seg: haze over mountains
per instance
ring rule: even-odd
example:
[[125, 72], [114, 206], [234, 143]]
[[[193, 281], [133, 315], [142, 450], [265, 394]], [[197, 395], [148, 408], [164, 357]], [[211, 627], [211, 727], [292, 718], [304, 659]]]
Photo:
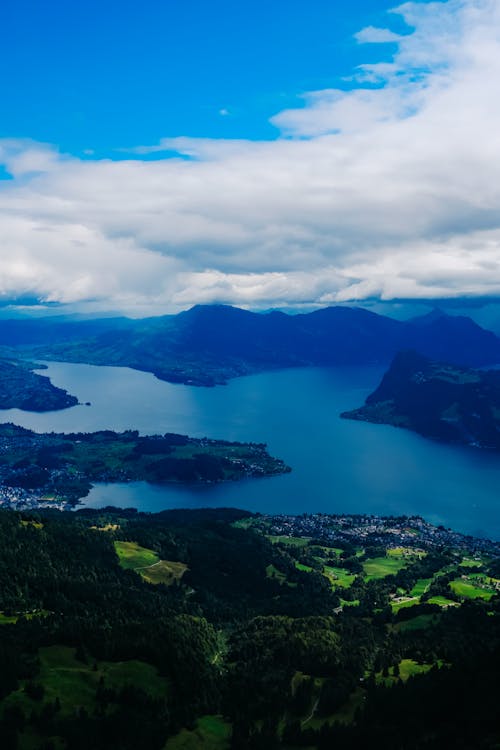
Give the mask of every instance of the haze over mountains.
[[120, 318], [85, 321], [23, 320], [3, 321], [0, 325], [0, 345], [14, 347], [21, 345], [33, 355], [64, 361], [126, 366], [154, 373], [160, 379], [197, 385], [214, 385], [240, 375], [284, 367], [380, 364], [389, 364], [396, 352], [405, 349], [413, 349], [428, 357], [464, 366], [482, 366], [500, 363], [500, 339], [466, 317], [448, 315], [438, 310], [410, 321], [400, 321], [359, 308], [339, 306], [326, 308], [306, 314], [288, 315], [281, 312], [256, 313], [225, 305], [199, 305], [177, 315], [137, 320]]

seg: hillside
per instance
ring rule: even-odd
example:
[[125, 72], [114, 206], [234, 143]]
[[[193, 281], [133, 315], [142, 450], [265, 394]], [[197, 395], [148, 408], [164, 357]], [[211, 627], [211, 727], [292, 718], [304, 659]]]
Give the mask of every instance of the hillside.
[[236, 509], [177, 510], [145, 515], [132, 510], [106, 509], [61, 513], [46, 510], [35, 515], [0, 511], [0, 735], [2, 750], [116, 750], [202, 748], [217, 750], [277, 750], [382, 747], [387, 750], [497, 747], [500, 735], [498, 670], [500, 666], [500, 545], [433, 526], [418, 517], [387, 518], [359, 515], [256, 516]]
[[0, 360], [0, 409], [9, 409], [16, 408], [28, 411], [41, 412], [68, 408], [78, 403], [77, 398], [69, 394], [64, 390], [53, 385], [48, 378], [32, 372], [31, 365], [13, 361]]
[[500, 370], [476, 370], [427, 359], [414, 351], [398, 353], [376, 390], [367, 398], [364, 406], [342, 414], [344, 418], [387, 424], [410, 429], [428, 437], [486, 448], [500, 450]]
[[114, 325], [106, 321], [106, 330], [89, 335], [87, 330], [74, 324], [71, 340], [58, 338], [57, 331], [50, 345], [37, 346], [32, 354], [50, 359], [106, 365], [121, 365], [152, 372], [160, 379], [197, 385], [212, 385], [226, 382], [229, 378], [270, 369], [298, 366], [358, 365], [389, 362], [397, 351], [411, 347], [423, 354], [465, 366], [481, 366], [500, 362], [500, 339], [465, 317], [452, 317], [440, 312], [411, 321], [402, 322], [358, 308], [330, 307], [307, 314], [289, 315], [279, 312], [261, 314], [223, 305], [201, 305], [176, 315], [132, 321], [120, 320]]

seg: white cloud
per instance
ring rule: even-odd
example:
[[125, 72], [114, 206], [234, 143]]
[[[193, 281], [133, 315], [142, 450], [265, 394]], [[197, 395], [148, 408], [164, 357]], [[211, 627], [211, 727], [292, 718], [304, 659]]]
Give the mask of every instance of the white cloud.
[[385, 28], [379, 28], [371, 26], [368, 26], [355, 34], [356, 40], [361, 43], [394, 43], [400, 41], [401, 35], [397, 34], [389, 29]]
[[500, 73], [500, 4], [491, 0], [451, 0], [433, 3], [406, 3], [395, 10], [411, 30], [395, 40], [393, 32], [369, 27], [358, 34], [358, 41], [395, 41], [397, 50], [391, 60], [359, 67], [349, 91], [331, 89], [304, 94], [301, 107], [279, 113], [271, 120], [283, 133], [276, 141], [260, 142], [165, 137], [155, 146], [136, 147], [135, 156], [156, 154], [156, 160], [85, 160], [63, 155], [47, 145], [15, 140], [0, 141], [0, 160], [15, 179], [0, 183], [0, 296], [34, 294], [45, 300], [86, 302], [114, 308], [172, 309], [203, 301], [221, 300], [249, 306], [291, 302], [330, 302], [368, 297], [434, 297], [500, 294], [500, 98], [496, 91]]

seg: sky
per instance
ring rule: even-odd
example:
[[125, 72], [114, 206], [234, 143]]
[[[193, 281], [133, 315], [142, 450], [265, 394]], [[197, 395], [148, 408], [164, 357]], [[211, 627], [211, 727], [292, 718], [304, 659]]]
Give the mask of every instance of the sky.
[[133, 315], [171, 313], [198, 303], [225, 302], [255, 309], [396, 300], [497, 299], [500, 292], [500, 4], [495, 0], [452, 0], [395, 4], [377, 0], [252, 0], [164, 0], [120, 1], [4, 0], [0, 14], [0, 303], [83, 311], [118, 311]]

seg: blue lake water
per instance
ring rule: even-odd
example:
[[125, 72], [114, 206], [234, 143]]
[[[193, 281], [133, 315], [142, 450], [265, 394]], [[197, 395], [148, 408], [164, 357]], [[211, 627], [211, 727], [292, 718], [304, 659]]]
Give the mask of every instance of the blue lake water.
[[418, 514], [435, 523], [440, 523], [466, 533], [500, 539], [500, 456], [470, 448], [442, 445], [401, 429], [339, 419], [340, 412], [360, 405], [378, 383], [383, 371], [379, 368], [301, 368], [238, 378], [223, 386], [209, 389], [163, 383], [149, 374], [127, 369], [51, 362], [44, 372], [57, 385], [92, 405], [43, 414], [10, 410], [2, 412], [2, 419], [39, 431], [77, 431], [138, 429], [142, 434], [173, 432], [233, 440], [266, 442], [270, 452], [286, 461], [294, 469], [289, 475], [206, 486], [151, 485], [144, 483], [95, 486], [84, 503], [91, 507], [114, 505], [152, 511], [176, 507], [236, 506], [256, 511], [276, 513], [328, 512], [335, 513]]

